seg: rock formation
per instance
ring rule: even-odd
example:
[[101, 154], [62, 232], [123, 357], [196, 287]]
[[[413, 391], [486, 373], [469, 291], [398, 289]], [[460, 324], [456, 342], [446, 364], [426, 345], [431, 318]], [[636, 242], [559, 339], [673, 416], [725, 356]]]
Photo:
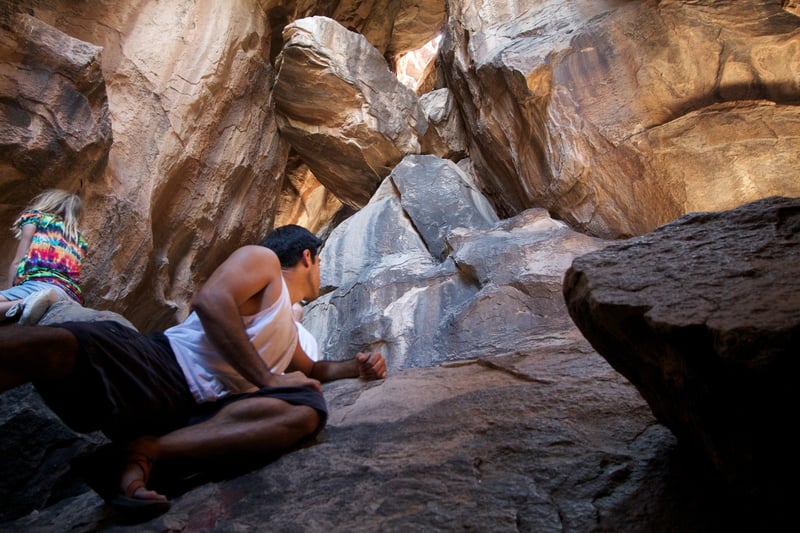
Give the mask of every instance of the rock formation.
[[[3, 183], [0, 189], [0, 215], [4, 228], [8, 227], [31, 198], [46, 188], [59, 187], [70, 189], [89, 188], [92, 183], [100, 179], [112, 140], [112, 135], [105, 81], [100, 68], [101, 47], [75, 39], [33, 17], [22, 14], [18, 16], [7, 16], [0, 20], [0, 86], [2, 90], [0, 109], [1, 137], [0, 174]], [[3, 257], [13, 257], [17, 244], [5, 234], [0, 249]]]
[[499, 221], [487, 200], [473, 186], [469, 177], [454, 163], [431, 156], [408, 156], [398, 165], [365, 207], [337, 227], [330, 235], [321, 253], [323, 285], [329, 292], [306, 306], [304, 324], [315, 333], [327, 359], [347, 359], [359, 351], [372, 350], [383, 353], [390, 369], [433, 366], [444, 362], [519, 351], [522, 347], [550, 343], [558, 345], [561, 331], [572, 329], [561, 300], [561, 279], [573, 258], [602, 246], [604, 242], [572, 231], [565, 224], [552, 220], [544, 210], [530, 209], [511, 219]]
[[[339, 200], [353, 208], [363, 207], [382, 180], [406, 153], [419, 153], [419, 137], [427, 130], [427, 123], [419, 105], [418, 97], [397, 79], [378, 50], [361, 35], [347, 30], [334, 20], [324, 17], [310, 17], [291, 24], [283, 31], [286, 42], [278, 60], [278, 71], [273, 89], [281, 134], [293, 147], [321, 183], [336, 194]], [[354, 55], [359, 61], [349, 61]]]
[[770, 194], [800, 195], [794, 154], [798, 153], [798, 96], [800, 92], [800, 29], [797, 18], [773, 1], [732, 2], [594, 1], [492, 2], [452, 1], [441, 55], [447, 84], [460, 106], [481, 188], [492, 198], [501, 217], [529, 207], [544, 207], [579, 230], [606, 237], [640, 235], [687, 212], [727, 209]]
[[[92, 123], [80, 127], [80, 135], [56, 129], [48, 146], [69, 145], [82, 154], [44, 157], [35, 145], [4, 156], [3, 186], [0, 225], [5, 226], [42, 186], [82, 187], [87, 203], [86, 229], [91, 248], [84, 279], [88, 305], [122, 313], [147, 332], [184, 318], [190, 295], [226, 255], [241, 243], [258, 241], [274, 223], [300, 222], [330, 231], [338, 198], [346, 199], [344, 213], [364, 204], [395, 164], [411, 153], [428, 153], [457, 160], [469, 155], [476, 187], [486, 195], [502, 219], [539, 206], [578, 231], [602, 237], [638, 235], [689, 211], [724, 209], [768, 195], [800, 195], [796, 178], [798, 75], [796, 5], [762, 0], [739, 2], [580, 1], [564, 8], [559, 2], [397, 2], [284, 3], [237, 0], [222, 8], [192, 2], [139, 0], [112, 8], [102, 2], [37, 1], [3, 2], [4, 73], [14, 84], [24, 71], [15, 28], [40, 27], [24, 39], [42, 39], [42, 45], [25, 43], [27, 61], [38, 61], [37, 86], [47, 87], [48, 116], [70, 116], [70, 94], [56, 65], [74, 61], [62, 50], [93, 50], [95, 83], [105, 83], [105, 90], [91, 91]], [[397, 58], [441, 33], [441, 53], [418, 101], [390, 76]], [[13, 85], [4, 84], [4, 133], [7, 145], [26, 146], [25, 132], [12, 126], [22, 107]], [[333, 91], [313, 105], [306, 92], [316, 83]], [[48, 32], [73, 40], [68, 46], [48, 47], [43, 36]], [[329, 69], [318, 79], [319, 65], [292, 61], [322, 58]], [[44, 161], [59, 161], [58, 172], [42, 173]], [[312, 149], [320, 138], [327, 143], [320, 154]]]
[[798, 370], [797, 348], [800, 337], [800, 277], [796, 276], [800, 259], [800, 199], [768, 198], [721, 214], [689, 214], [646, 235], [577, 258], [565, 275], [564, 292], [570, 314], [595, 349], [638, 388], [658, 419], [686, 443], [702, 451], [727, 478], [738, 483], [779, 479], [796, 470], [797, 460], [792, 446], [794, 430], [786, 423], [794, 413], [794, 378]]
[[[175, 509], [141, 530], [257, 528], [268, 522], [277, 529], [374, 531], [413, 528], [508, 530], [651, 530], [768, 529], [786, 518], [783, 495], [771, 502], [742, 499], [681, 449], [666, 424], [685, 441], [683, 429], [582, 340], [563, 304], [561, 277], [576, 257], [605, 248], [611, 238], [638, 237], [691, 211], [717, 211], [769, 196], [800, 197], [797, 156], [800, 151], [800, 29], [797, 1], [630, 0], [537, 1], [387, 0], [325, 2], [148, 0], [127, 1], [0, 0], [0, 227], [8, 227], [32, 195], [45, 187], [78, 188], [86, 200], [85, 232], [91, 246], [83, 281], [88, 308], [122, 314], [144, 333], [165, 328], [187, 315], [190, 295], [237, 246], [257, 242], [274, 224], [299, 223], [326, 237], [322, 259], [326, 294], [306, 307], [306, 325], [317, 335], [328, 358], [345, 358], [362, 349], [381, 349], [390, 361], [390, 379], [367, 387], [355, 380], [325, 388], [333, 412], [326, 437], [313, 445], [240, 477], [173, 490]], [[3, 455], [25, 466], [2, 465], [2, 519], [13, 529], [103, 530], [113, 518], [69, 462], [95, 455], [105, 442], [102, 436], [72, 434], [49, 415], [29, 387], [0, 396]], [[407, 53], [439, 36], [441, 50], [413, 91], [392, 75]], [[0, 240], [0, 284], [5, 282], [13, 239]], [[658, 273], [637, 271], [642, 280], [654, 280]], [[692, 262], [689, 251], [673, 261]]]

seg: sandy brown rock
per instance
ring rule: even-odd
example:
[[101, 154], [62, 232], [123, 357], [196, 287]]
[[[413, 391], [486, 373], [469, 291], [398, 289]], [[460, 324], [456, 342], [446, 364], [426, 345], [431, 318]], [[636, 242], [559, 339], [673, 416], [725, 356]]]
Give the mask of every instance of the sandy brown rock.
[[[563, 2], [453, 2], [442, 57], [456, 100], [460, 103], [471, 139], [470, 152], [483, 186], [502, 216], [540, 205], [582, 231], [610, 237], [640, 234], [694, 209], [723, 210], [770, 194], [799, 195], [800, 188], [795, 169], [798, 135], [797, 118], [799, 19], [771, 1], [725, 2], [660, 2], [646, 0], [631, 2], [599, 1]], [[664, 165], [665, 158], [681, 163]], [[716, 119], [719, 112], [731, 119]], [[725, 187], [728, 194], [715, 194]]]
[[298, 224], [317, 234], [321, 233], [326, 226], [342, 208], [342, 204], [330, 191], [320, 184], [314, 175], [302, 161], [295, 155], [291, 155], [286, 170], [280, 199], [277, 206], [274, 223], [276, 227], [288, 224]]
[[[0, 7], [0, 125], [0, 225], [3, 229], [0, 250], [1, 257], [13, 257], [17, 245], [6, 230], [34, 196], [46, 188], [58, 188], [86, 193], [100, 180], [112, 140], [111, 122], [105, 81], [101, 71], [101, 48], [70, 36], [33, 17], [4, 6]], [[8, 270], [4, 265], [0, 272], [0, 282], [5, 287], [11, 281], [6, 279]]]
[[213, 3], [134, 1], [123, 5], [47, 0], [30, 4], [32, 16], [102, 50], [101, 74], [106, 84], [114, 142], [103, 155], [85, 159], [81, 164], [92, 165], [98, 157], [108, 157], [106, 172], [86, 190], [86, 225], [90, 249], [83, 275], [88, 305], [120, 312], [144, 330], [163, 328], [186, 314], [191, 293], [234, 248], [246, 242], [256, 242], [271, 228], [289, 148], [279, 139], [271, 102], [272, 69], [268, 61], [266, 18], [256, 2], [237, 2], [218, 10]]
[[276, 81], [273, 89], [282, 137], [288, 141], [320, 182], [335, 194], [342, 203], [354, 208], [363, 207], [383, 179], [406, 154], [419, 152], [419, 137], [428, 127], [415, 93], [402, 84], [389, 69], [382, 55], [363, 36], [349, 31], [332, 19], [321, 17], [310, 17], [289, 25], [284, 31], [285, 45], [280, 57]]

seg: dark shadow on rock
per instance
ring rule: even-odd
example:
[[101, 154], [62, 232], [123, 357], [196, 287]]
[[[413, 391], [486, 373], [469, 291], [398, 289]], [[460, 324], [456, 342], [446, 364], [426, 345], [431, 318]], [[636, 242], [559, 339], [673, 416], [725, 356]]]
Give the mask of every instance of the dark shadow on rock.
[[640, 483], [644, 489], [614, 504], [602, 513], [595, 532], [640, 531], [671, 531], [694, 532], [721, 531], [769, 531], [788, 530], [790, 524], [797, 523], [789, 496], [798, 489], [788, 487], [776, 492], [774, 487], [755, 490], [750, 486], [743, 488], [726, 482], [700, 451], [676, 442], [673, 446], [663, 449], [647, 466], [644, 477], [652, 479], [652, 483]]

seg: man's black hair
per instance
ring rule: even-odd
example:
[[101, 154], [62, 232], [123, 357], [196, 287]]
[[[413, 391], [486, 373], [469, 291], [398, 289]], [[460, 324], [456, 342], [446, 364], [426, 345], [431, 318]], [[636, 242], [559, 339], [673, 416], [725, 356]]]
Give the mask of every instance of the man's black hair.
[[314, 260], [322, 243], [322, 241], [307, 229], [297, 225], [290, 224], [276, 228], [270, 232], [267, 236], [260, 244], [274, 251], [278, 257], [282, 268], [289, 268], [295, 266], [302, 257], [304, 250], [308, 249], [311, 253], [311, 259]]

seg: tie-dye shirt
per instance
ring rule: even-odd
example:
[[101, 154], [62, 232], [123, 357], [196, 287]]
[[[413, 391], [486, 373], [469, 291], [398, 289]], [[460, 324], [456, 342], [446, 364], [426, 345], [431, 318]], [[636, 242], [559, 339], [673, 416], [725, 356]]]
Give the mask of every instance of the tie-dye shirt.
[[38, 281], [54, 284], [68, 293], [73, 299], [82, 304], [83, 299], [80, 287], [80, 278], [81, 266], [88, 247], [86, 242], [80, 234], [77, 243], [65, 236], [63, 221], [59, 216], [33, 210], [24, 211], [15, 224], [20, 227], [29, 224], [36, 224], [36, 229], [27, 252], [18, 265], [13, 285], [17, 286], [27, 281]]

